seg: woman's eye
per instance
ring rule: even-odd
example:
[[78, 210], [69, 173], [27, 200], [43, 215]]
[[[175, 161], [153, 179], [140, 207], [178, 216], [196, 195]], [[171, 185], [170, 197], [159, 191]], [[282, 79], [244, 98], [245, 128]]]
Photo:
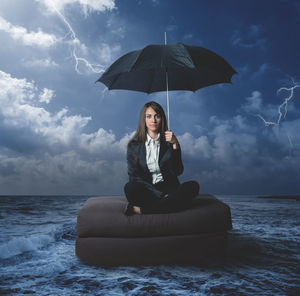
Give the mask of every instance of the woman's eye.
[[[156, 114], [155, 113], [154, 118], [159, 119], [161, 118], [161, 115], [160, 114]], [[147, 114], [146, 117], [147, 119], [151, 119], [152, 117], [152, 115], [151, 114]]]

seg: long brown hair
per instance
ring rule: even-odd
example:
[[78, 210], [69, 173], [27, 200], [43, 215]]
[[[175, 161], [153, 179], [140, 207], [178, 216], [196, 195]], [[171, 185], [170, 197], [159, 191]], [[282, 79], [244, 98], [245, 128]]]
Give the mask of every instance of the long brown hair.
[[168, 129], [166, 118], [164, 111], [161, 105], [156, 102], [152, 101], [150, 101], [144, 105], [140, 113], [140, 116], [138, 126], [136, 131], [132, 138], [129, 140], [128, 145], [134, 140], [136, 140], [140, 142], [145, 142], [147, 139], [147, 129], [145, 121], [145, 117], [146, 109], [150, 107], [157, 113], [161, 115], [161, 122], [159, 130], [159, 133], [163, 136], [165, 131], [169, 130]]

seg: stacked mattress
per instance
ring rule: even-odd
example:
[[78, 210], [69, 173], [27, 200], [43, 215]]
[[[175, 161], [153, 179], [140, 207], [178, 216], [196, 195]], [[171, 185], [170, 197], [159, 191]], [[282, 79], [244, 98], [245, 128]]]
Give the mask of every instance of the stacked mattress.
[[213, 196], [201, 194], [195, 198], [191, 208], [180, 212], [165, 214], [147, 214], [128, 216], [123, 214], [127, 201], [125, 197], [117, 196], [95, 197], [88, 199], [80, 211], [77, 218], [77, 225], [76, 254], [82, 262], [91, 265], [111, 266], [128, 265], [186, 264], [196, 264], [208, 256], [222, 254], [226, 251], [227, 243], [227, 230], [232, 229], [230, 207]]

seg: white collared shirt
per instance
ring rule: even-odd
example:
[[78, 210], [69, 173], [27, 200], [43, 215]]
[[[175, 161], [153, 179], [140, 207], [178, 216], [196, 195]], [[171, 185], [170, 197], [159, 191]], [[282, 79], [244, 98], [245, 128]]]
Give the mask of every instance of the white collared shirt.
[[148, 133], [147, 134], [147, 139], [145, 143], [146, 149], [146, 159], [147, 165], [149, 170], [152, 175], [152, 183], [155, 184], [161, 181], [163, 181], [163, 177], [160, 170], [158, 162], [159, 158], [160, 144], [159, 137], [160, 139], [160, 134], [158, 134], [158, 136], [155, 140], [150, 137]]

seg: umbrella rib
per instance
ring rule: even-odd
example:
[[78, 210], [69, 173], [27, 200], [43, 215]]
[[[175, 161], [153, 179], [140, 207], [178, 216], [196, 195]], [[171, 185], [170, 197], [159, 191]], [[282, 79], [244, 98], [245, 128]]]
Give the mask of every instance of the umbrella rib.
[[[197, 70], [197, 68], [191, 55], [190, 54], [190, 53], [188, 49], [183, 43], [179, 43], [184, 49], [186, 53], [187, 56], [191, 62], [193, 64], [194, 68], [190, 68], [190, 69]], [[191, 89], [194, 93], [195, 91], [195, 85], [194, 81], [189, 81], [188, 86], [189, 84], [189, 89]]]
[[194, 62], [186, 46], [182, 43], [178, 43], [180, 44], [181, 44], [181, 45], [185, 50], [187, 54], [195, 69], [197, 69], [197, 67], [196, 67]]
[[120, 73], [116, 75], [115, 76], [113, 80], [110, 84], [108, 88], [109, 89], [111, 89], [113, 84], [114, 84], [116, 80], [120, 77], [122, 73]]

